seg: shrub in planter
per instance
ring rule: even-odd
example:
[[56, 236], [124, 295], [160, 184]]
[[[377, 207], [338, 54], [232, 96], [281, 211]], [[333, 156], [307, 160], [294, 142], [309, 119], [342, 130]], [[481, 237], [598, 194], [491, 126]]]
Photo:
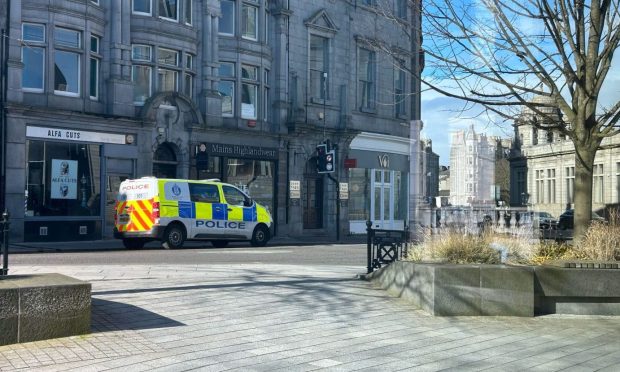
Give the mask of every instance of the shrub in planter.
[[620, 260], [620, 214], [616, 211], [612, 211], [609, 216], [609, 222], [593, 222], [587, 231], [584, 237], [580, 243], [575, 249], [579, 255], [586, 259], [592, 260], [611, 261]]

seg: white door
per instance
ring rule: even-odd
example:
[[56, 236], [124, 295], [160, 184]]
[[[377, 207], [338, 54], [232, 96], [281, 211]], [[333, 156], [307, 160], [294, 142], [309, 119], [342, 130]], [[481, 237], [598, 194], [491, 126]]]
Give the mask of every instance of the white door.
[[373, 221], [373, 228], [378, 229], [395, 229], [394, 218], [394, 172], [389, 170], [377, 169], [373, 169], [371, 172], [371, 201], [370, 214]]

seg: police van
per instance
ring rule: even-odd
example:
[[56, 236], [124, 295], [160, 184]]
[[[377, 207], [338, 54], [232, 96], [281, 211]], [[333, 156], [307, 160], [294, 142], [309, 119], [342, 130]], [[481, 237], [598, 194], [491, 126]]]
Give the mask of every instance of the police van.
[[199, 180], [165, 179], [150, 177], [145, 177], [138, 179], [130, 179], [123, 181], [120, 185], [115, 208], [115, 221], [114, 238], [122, 239], [125, 247], [131, 249], [142, 248], [147, 241], [160, 240], [164, 248], [170, 249], [181, 248], [186, 240], [208, 240], [216, 247], [224, 247], [231, 241], [250, 241], [252, 246], [265, 246], [272, 235], [273, 221], [267, 208], [259, 204], [235, 186], [215, 180]]

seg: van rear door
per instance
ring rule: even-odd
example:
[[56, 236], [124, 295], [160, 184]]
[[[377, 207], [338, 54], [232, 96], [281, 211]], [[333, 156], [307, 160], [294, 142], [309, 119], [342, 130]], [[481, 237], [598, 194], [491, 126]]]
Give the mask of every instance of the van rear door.
[[129, 232], [146, 231], [151, 230], [155, 221], [153, 213], [154, 207], [157, 208], [157, 180], [144, 178], [140, 179], [125, 180], [121, 183], [117, 197], [115, 225], [119, 232]]

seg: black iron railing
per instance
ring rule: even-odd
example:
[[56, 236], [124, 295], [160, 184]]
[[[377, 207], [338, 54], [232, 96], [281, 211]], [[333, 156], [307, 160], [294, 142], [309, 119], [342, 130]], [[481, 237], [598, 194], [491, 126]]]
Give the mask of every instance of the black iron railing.
[[2, 245], [2, 268], [0, 272], [0, 276], [4, 276], [8, 275], [8, 260], [9, 248], [8, 250], [9, 242], [9, 224], [10, 226], [9, 217], [9, 213], [5, 210], [2, 215], [2, 219], [0, 222], [0, 232], [2, 235], [0, 244]]
[[372, 221], [367, 221], [367, 272], [370, 273], [384, 265], [386, 265], [401, 258], [406, 254], [406, 250], [408, 238], [408, 231], [406, 227], [402, 230], [372, 229]]

